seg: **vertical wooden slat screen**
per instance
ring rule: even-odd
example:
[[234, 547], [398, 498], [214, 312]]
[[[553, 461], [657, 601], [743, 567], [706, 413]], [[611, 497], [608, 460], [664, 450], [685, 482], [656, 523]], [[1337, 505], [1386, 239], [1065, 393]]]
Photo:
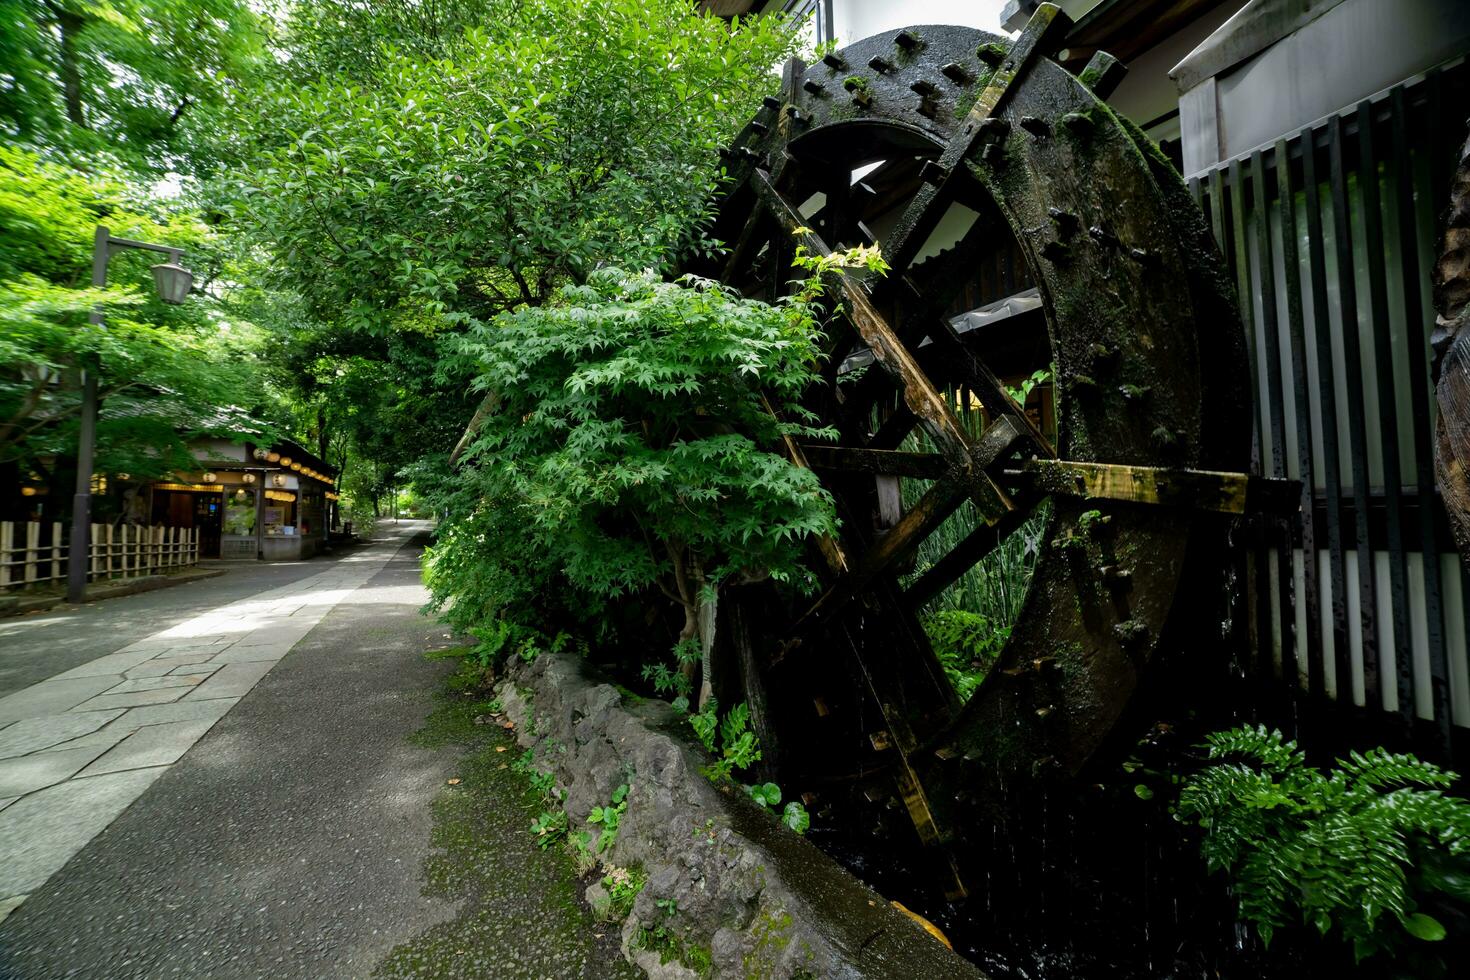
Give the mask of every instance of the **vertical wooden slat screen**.
[[1252, 460], [1256, 472], [1303, 481], [1302, 507], [1290, 520], [1255, 521], [1242, 599], [1256, 672], [1267, 678], [1279, 669], [1283, 680], [1305, 694], [1397, 713], [1411, 726], [1427, 721], [1446, 747], [1454, 725], [1470, 727], [1470, 655], [1464, 634], [1470, 621], [1470, 577], [1456, 566], [1433, 476], [1432, 328], [1428, 282], [1454, 159], [1466, 124], [1457, 107], [1470, 102], [1470, 68], [1463, 62], [1434, 71], [1199, 175], [1190, 181], [1236, 285], [1249, 348], [1254, 401]]
[[1326, 535], [1328, 544], [1331, 630], [1337, 697], [1347, 701], [1355, 699], [1349, 635], [1346, 560], [1343, 535], [1341, 466], [1338, 426], [1339, 413], [1328, 293], [1324, 227], [1321, 212], [1322, 205], [1312, 128], [1307, 126], [1297, 138], [1305, 149], [1301, 156], [1314, 341], [1318, 382], [1316, 391], [1321, 433], [1322, 456], [1320, 469], [1325, 497]]
[[1331, 179], [1331, 195], [1335, 234], [1336, 272], [1344, 360], [1355, 516], [1354, 561], [1359, 584], [1361, 629], [1360, 640], [1366, 706], [1384, 707], [1380, 682], [1379, 632], [1377, 626], [1377, 588], [1375, 568], [1370, 549], [1370, 485], [1368, 465], [1366, 403], [1361, 393], [1363, 372], [1351, 221], [1341, 116], [1331, 117], [1327, 129]]
[[[1444, 635], [1443, 607], [1438, 545], [1435, 536], [1432, 397], [1429, 390], [1428, 336], [1426, 331], [1425, 342], [1404, 344], [1409, 371], [1409, 392], [1413, 430], [1414, 473], [1418, 505], [1417, 550], [1421, 557], [1426, 633], [1431, 679], [1431, 698], [1433, 717], [1440, 724], [1442, 740], [1448, 741], [1451, 709]], [[1414, 166], [1417, 155], [1411, 154], [1409, 109], [1404, 88], [1399, 85], [1390, 95], [1392, 151], [1388, 156], [1388, 186], [1395, 189], [1404, 315], [1406, 325], [1426, 323], [1422, 289]], [[1440, 128], [1430, 120], [1427, 128], [1432, 132]]]
[[[89, 581], [136, 578], [198, 563], [200, 540], [196, 529], [92, 524], [90, 528], [90, 553], [82, 559], [87, 563]], [[65, 584], [70, 556], [65, 529], [61, 522], [8, 522], [0, 522], [0, 589], [31, 589]]]
[[1373, 105], [1366, 100], [1357, 106], [1358, 142], [1358, 186], [1362, 200], [1364, 253], [1367, 266], [1375, 367], [1373, 374], [1378, 408], [1378, 446], [1382, 463], [1380, 476], [1386, 521], [1394, 656], [1396, 666], [1398, 710], [1406, 719], [1413, 718], [1414, 700], [1406, 558], [1404, 554], [1402, 472], [1395, 406], [1394, 346], [1390, 320], [1383, 249], [1384, 237], [1378, 150], [1374, 136]]

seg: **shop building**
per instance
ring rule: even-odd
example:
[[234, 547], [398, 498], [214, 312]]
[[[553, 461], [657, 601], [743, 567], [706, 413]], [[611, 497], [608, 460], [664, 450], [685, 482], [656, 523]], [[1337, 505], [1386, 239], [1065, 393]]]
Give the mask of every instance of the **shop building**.
[[232, 443], [224, 440], [204, 440], [190, 447], [200, 464], [197, 470], [175, 473], [172, 478], [124, 490], [124, 521], [198, 529], [201, 558], [295, 560], [312, 557], [327, 546], [330, 529], [336, 520], [336, 469], [295, 443], [281, 441], [268, 446]]

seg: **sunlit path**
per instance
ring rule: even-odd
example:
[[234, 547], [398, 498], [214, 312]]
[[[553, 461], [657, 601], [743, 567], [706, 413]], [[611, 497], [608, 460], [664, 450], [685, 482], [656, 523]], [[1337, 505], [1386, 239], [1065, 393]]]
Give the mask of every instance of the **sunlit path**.
[[378, 573], [420, 523], [406, 521], [375, 544], [327, 565], [315, 575], [218, 606], [0, 699], [0, 919], [9, 914], [173, 765], [312, 630], [328, 612]]

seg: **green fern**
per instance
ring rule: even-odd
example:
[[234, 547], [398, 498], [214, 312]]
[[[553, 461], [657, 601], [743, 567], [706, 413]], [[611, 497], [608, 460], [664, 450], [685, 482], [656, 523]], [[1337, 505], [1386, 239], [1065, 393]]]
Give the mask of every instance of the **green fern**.
[[1308, 766], [1296, 743], [1262, 726], [1210, 734], [1205, 745], [1214, 764], [1185, 782], [1175, 815], [1181, 820], [1195, 820], [1207, 832], [1200, 848], [1210, 870], [1230, 873], [1241, 918], [1253, 924], [1268, 945], [1276, 931], [1299, 921], [1352, 943], [1358, 959], [1398, 947], [1405, 939], [1436, 940], [1446, 935], [1442, 924], [1420, 908], [1428, 898], [1464, 898], [1444, 883], [1462, 881], [1464, 873], [1444, 872], [1448, 863], [1464, 866], [1470, 851], [1470, 802], [1443, 794], [1459, 777], [1409, 755], [1392, 754], [1381, 748], [1351, 755], [1326, 774]]

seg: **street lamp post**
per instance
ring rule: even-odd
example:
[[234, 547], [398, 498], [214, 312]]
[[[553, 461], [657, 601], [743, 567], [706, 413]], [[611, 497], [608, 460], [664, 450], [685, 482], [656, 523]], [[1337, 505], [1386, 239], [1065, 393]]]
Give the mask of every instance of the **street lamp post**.
[[[90, 502], [96, 423], [98, 408], [97, 369], [95, 363], [82, 364], [82, 399], [76, 481], [68, 562], [68, 602], [79, 603], [85, 599], [89, 553]], [[183, 254], [181, 249], [113, 237], [106, 226], [98, 226], [95, 231], [92, 285], [97, 288], [105, 287], [108, 262], [115, 250], [130, 248], [159, 252], [167, 256], [166, 261], [152, 267], [158, 296], [165, 302], [176, 305], [183, 302], [192, 285], [192, 274], [179, 264]], [[88, 318], [93, 325], [101, 325], [105, 319], [102, 310], [96, 307]]]

